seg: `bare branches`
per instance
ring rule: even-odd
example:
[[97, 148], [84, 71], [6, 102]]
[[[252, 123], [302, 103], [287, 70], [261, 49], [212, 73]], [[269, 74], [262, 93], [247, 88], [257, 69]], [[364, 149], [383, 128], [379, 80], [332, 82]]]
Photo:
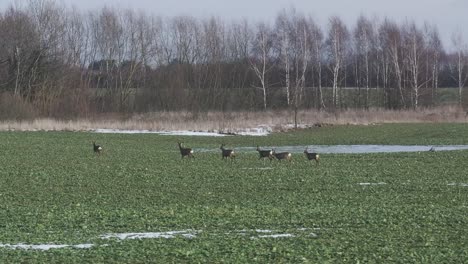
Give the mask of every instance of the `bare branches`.
[[329, 18], [329, 28], [327, 41], [326, 41], [328, 50], [329, 62], [329, 68], [332, 73], [333, 78], [332, 81], [332, 97], [333, 107], [336, 109], [340, 102], [340, 97], [338, 91], [338, 87], [341, 85], [340, 80], [340, 74], [342, 70], [344, 63], [347, 50], [346, 50], [349, 33], [345, 25], [340, 18], [336, 17]]
[[455, 78], [457, 82], [458, 86], [458, 91], [459, 105], [462, 106], [462, 92], [468, 78], [468, 73], [466, 69], [468, 68], [468, 46], [464, 40], [461, 31], [456, 31], [452, 36], [452, 42], [455, 48], [455, 53], [454, 68], [456, 69], [451, 71], [455, 73]]
[[124, 113], [184, 110], [196, 113], [211, 110], [229, 110], [288, 109], [295, 113], [304, 108], [330, 109], [337, 110], [350, 107], [416, 108], [436, 105], [438, 87], [456, 87], [458, 91], [458, 104], [463, 105], [463, 90], [468, 80], [468, 48], [460, 33], [453, 35], [454, 52], [445, 52], [436, 25], [420, 26], [411, 21], [400, 23], [385, 18], [382, 22], [375, 18], [359, 17], [354, 25], [347, 25], [338, 17], [330, 17], [327, 28], [322, 28], [310, 17], [293, 8], [280, 11], [273, 23], [262, 22], [252, 25], [246, 20], [227, 22], [217, 17], [199, 18], [190, 16], [162, 17], [132, 10], [107, 7], [85, 13], [65, 6], [53, 0], [29, 0], [23, 6], [17, 5], [0, 12], [0, 91], [14, 102], [23, 101], [39, 115], [62, 117], [87, 116], [102, 113]]
[[263, 93], [263, 108], [267, 110], [267, 95], [268, 83], [267, 74], [273, 67], [270, 63], [270, 59], [272, 54], [273, 48], [273, 36], [270, 27], [264, 23], [259, 23], [257, 26], [255, 36], [252, 42], [252, 55], [249, 60], [251, 67], [254, 71], [257, 77], [261, 84], [261, 88]]

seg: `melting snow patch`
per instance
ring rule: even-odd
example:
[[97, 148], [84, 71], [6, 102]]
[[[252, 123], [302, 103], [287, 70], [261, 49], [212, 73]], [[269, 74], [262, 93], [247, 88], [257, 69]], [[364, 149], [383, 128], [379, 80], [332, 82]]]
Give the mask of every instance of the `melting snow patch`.
[[102, 235], [100, 238], [105, 239], [117, 238], [122, 240], [129, 239], [143, 239], [166, 238], [174, 238], [177, 236], [181, 236], [187, 238], [194, 238], [198, 232], [191, 230], [186, 230], [182, 231], [178, 231], [158, 232], [136, 233], [114, 233]]
[[260, 167], [258, 168], [241, 168], [244, 170], [271, 170], [275, 168], [270, 167]]
[[[265, 238], [281, 238], [296, 237], [296, 235], [287, 233], [279, 234], [273, 234], [279, 232], [271, 230], [267, 229], [253, 229], [251, 230], [240, 230], [236, 231], [237, 233], [242, 235], [246, 235], [247, 232], [254, 232], [258, 234], [249, 237], [252, 239]], [[317, 235], [311, 232], [310, 236], [316, 237]], [[307, 229], [305, 228], [301, 229], [298, 229], [298, 231], [304, 231]]]
[[90, 248], [94, 246], [93, 244], [78, 244], [80, 245], [76, 245], [72, 246], [75, 248], [84, 249]]
[[200, 131], [187, 131], [183, 130], [179, 131], [162, 131], [140, 130], [131, 130], [111, 129], [97, 129], [93, 131], [96, 133], [105, 133], [126, 134], [153, 134], [168, 135], [189, 136], [214, 136], [219, 137], [226, 136], [226, 134], [221, 134], [216, 131], [212, 132]]
[[162, 132], [156, 132], [157, 134], [164, 135], [186, 136], [203, 136], [220, 137], [229, 136], [229, 135], [216, 132], [195, 131], [164, 131]]
[[258, 128], [253, 128], [247, 129], [244, 131], [236, 132], [235, 134], [239, 135], [250, 136], [265, 136], [269, 135], [272, 131], [273, 130], [269, 127], [260, 127]]
[[[291, 237], [295, 237], [294, 235], [290, 234], [273, 234], [269, 235], [259, 235], [258, 238], [282, 238]], [[251, 237], [254, 238], [256, 237]]]
[[376, 183], [357, 183], [362, 186], [377, 185], [384, 185], [387, 183], [383, 182], [380, 182]]
[[[105, 234], [100, 236], [101, 239], [111, 239], [115, 238], [120, 240], [131, 239], [152, 239], [165, 238], [167, 239], [179, 237], [188, 238], [195, 238], [198, 233], [203, 232], [200, 230], [183, 230], [179, 231], [156, 232], [136, 233], [113, 233]], [[234, 234], [239, 235], [251, 235], [250, 239], [269, 238], [290, 238], [305, 235], [312, 237], [319, 237], [316, 233], [306, 231], [311, 230], [317, 230], [321, 228], [299, 228], [296, 230], [301, 232], [295, 234], [285, 233], [279, 233], [280, 231], [265, 229], [259, 229], [237, 230], [230, 232], [224, 234], [229, 235]], [[92, 244], [79, 244], [75, 245], [57, 244], [46, 244], [32, 245], [20, 243], [18, 244], [0, 244], [0, 248], [3, 248], [15, 250], [41, 250], [46, 251], [46, 250], [67, 248], [76, 249], [88, 249], [97, 245]], [[102, 247], [108, 246], [108, 244], [100, 245]]]
[[256, 128], [254, 129], [246, 129], [245, 131], [233, 132], [224, 133], [216, 130], [212, 131], [191, 131], [187, 130], [165, 131], [139, 130], [132, 130], [110, 129], [96, 129], [92, 132], [99, 133], [103, 133], [126, 134], [158, 134], [162, 135], [185, 136], [202, 136], [221, 137], [237, 135], [250, 136], [266, 136], [272, 131], [265, 128]]
[[468, 187], [468, 184], [466, 183], [451, 183], [447, 185], [450, 186], [455, 186]]
[[266, 230], [260, 229], [256, 229], [255, 232], [262, 233], [272, 233], [272, 230]]
[[1, 249], [2, 248], [16, 249], [29, 250], [42, 250], [44, 251], [52, 249], [59, 249], [72, 247], [73, 248], [82, 249], [86, 249], [90, 248], [94, 246], [93, 244], [88, 244], [68, 245], [64, 245], [46, 244], [32, 245], [24, 244], [20, 243], [20, 244], [13, 245], [9, 244], [0, 244]]

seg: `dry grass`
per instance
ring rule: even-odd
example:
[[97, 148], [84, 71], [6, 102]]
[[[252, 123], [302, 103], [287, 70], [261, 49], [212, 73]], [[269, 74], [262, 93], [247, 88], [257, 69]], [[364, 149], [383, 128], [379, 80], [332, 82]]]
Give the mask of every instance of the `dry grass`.
[[[183, 112], [161, 112], [136, 115], [126, 119], [108, 117], [103, 117], [86, 120], [63, 121], [51, 119], [37, 119], [30, 121], [8, 121], [0, 122], [0, 130], [4, 131], [8, 130], [31, 131], [39, 130], [54, 131], [87, 131], [99, 128], [133, 130], [173, 131], [180, 130], [234, 132], [257, 127], [271, 127], [275, 131], [288, 129], [293, 122], [293, 113], [289, 111], [268, 111], [266, 112], [233, 112], [229, 113], [213, 112], [195, 114]], [[335, 113], [314, 110], [300, 111], [298, 117], [301, 126], [309, 126], [319, 124], [347, 124], [364, 125], [378, 123], [420, 123], [455, 122], [462, 123], [468, 121], [466, 114], [461, 108], [450, 106], [435, 108], [415, 110], [396, 111], [379, 109], [372, 109], [368, 111], [360, 110], [352, 110]]]

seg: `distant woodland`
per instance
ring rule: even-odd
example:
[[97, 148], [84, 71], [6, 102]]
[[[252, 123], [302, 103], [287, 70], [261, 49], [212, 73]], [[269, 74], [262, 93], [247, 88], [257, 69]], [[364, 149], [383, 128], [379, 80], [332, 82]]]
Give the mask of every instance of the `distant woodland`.
[[31, 0], [19, 6], [12, 3], [10, 7], [0, 11], [0, 119], [25, 119], [39, 117], [49, 117], [62, 119], [83, 118], [109, 113], [127, 114], [166, 111], [258, 111], [282, 109], [319, 109], [325, 111], [339, 111], [345, 109], [414, 109], [434, 107], [443, 103], [439, 91], [449, 89], [455, 98], [451, 103], [464, 106], [464, 89], [468, 76], [468, 47], [460, 32], [454, 32], [450, 44], [450, 52], [444, 47], [436, 25], [427, 24], [419, 25], [410, 20], [396, 21], [387, 18], [371, 19], [362, 15], [351, 25], [345, 24], [340, 17], [330, 17], [326, 26], [319, 26], [313, 17], [291, 8], [280, 11], [271, 22], [252, 23], [248, 20], [226, 21], [219, 17], [196, 18], [191, 16], [161, 17], [128, 9], [105, 7], [99, 10], [81, 11], [50, 0]]

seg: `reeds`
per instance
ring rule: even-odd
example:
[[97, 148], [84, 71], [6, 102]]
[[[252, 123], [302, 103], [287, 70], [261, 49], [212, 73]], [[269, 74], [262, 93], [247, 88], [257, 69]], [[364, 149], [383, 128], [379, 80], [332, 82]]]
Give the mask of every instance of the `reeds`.
[[[48, 131], [88, 131], [101, 128], [110, 129], [163, 131], [189, 130], [196, 131], [215, 131], [227, 133], [233, 133], [262, 127], [278, 131], [288, 130], [294, 127], [292, 111], [281, 111], [243, 112], [208, 112], [195, 114], [184, 112], [158, 112], [135, 115], [124, 119], [117, 115], [100, 117], [91, 119], [61, 120], [42, 118], [24, 121], [0, 121], [0, 130], [31, 131], [41, 130]], [[460, 108], [452, 106], [414, 110], [389, 110], [381, 109], [359, 110], [350, 110], [334, 112], [311, 110], [303, 110], [298, 113], [298, 127], [304, 127], [322, 125], [341, 125], [345, 124], [358, 125], [366, 125], [378, 123], [442, 123], [453, 122], [460, 123], [468, 121], [466, 113]]]

